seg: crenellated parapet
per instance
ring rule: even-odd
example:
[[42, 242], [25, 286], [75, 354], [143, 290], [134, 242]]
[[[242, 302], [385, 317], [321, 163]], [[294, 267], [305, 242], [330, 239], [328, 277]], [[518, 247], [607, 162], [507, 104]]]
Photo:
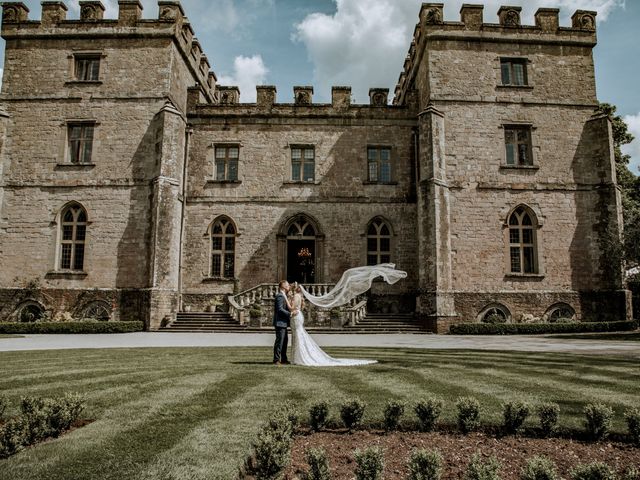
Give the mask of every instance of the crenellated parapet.
[[105, 6], [98, 0], [79, 0], [80, 14], [78, 19], [67, 19], [68, 8], [63, 1], [42, 1], [42, 17], [38, 20], [29, 20], [29, 10], [23, 2], [2, 2], [2, 24], [1, 35], [5, 40], [36, 39], [44, 38], [85, 39], [92, 36], [99, 38], [172, 38], [178, 50], [183, 57], [201, 90], [206, 102], [215, 102], [217, 98], [215, 73], [210, 70], [210, 64], [199, 43], [179, 1], [162, 0], [158, 2], [158, 16], [154, 19], [142, 19], [143, 6], [139, 0], [118, 0], [118, 19], [104, 19]]
[[559, 8], [539, 8], [535, 14], [535, 25], [522, 25], [520, 6], [501, 6], [497, 13], [499, 23], [487, 23], [484, 19], [484, 6], [480, 4], [463, 4], [460, 11], [460, 19], [456, 21], [444, 21], [444, 3], [423, 3], [419, 15], [419, 21], [416, 25], [412, 41], [395, 89], [393, 104], [405, 104], [409, 94], [415, 88], [414, 81], [419, 64], [428, 42], [449, 41], [472, 42], [489, 42], [515, 45], [522, 44], [538, 44], [586, 47], [594, 48], [596, 41], [596, 11], [577, 10], [572, 17], [572, 25], [568, 27], [559, 26]]

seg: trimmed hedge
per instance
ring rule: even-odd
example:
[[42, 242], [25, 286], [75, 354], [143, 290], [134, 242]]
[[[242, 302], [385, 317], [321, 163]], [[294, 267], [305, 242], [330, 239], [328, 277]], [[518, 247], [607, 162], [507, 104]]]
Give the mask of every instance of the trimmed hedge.
[[0, 333], [9, 334], [67, 334], [76, 333], [81, 334], [104, 333], [121, 333], [138, 332], [144, 330], [144, 323], [139, 321], [131, 322], [118, 321], [90, 322], [36, 322], [32, 323], [12, 322], [0, 322]]
[[532, 323], [528, 324], [512, 323], [495, 324], [477, 323], [468, 323], [453, 325], [450, 328], [450, 334], [461, 335], [498, 335], [531, 334], [572, 333], [605, 332], [632, 331], [638, 328], [638, 321], [619, 321], [617, 322], [588, 322], [566, 323]]

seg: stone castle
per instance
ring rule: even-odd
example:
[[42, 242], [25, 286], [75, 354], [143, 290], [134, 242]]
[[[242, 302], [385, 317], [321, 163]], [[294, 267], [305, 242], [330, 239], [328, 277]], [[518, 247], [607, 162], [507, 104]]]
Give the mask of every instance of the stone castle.
[[43, 1], [41, 20], [29, 20], [27, 7], [19, 1], [2, 3], [2, 33], [6, 46], [0, 117], [0, 320], [28, 320], [45, 314], [120, 320], [142, 319], [151, 331], [173, 321], [181, 310], [203, 311], [213, 303], [230, 312], [236, 321], [247, 322], [248, 297], [286, 277], [325, 292], [347, 268], [390, 261], [409, 273], [407, 279], [393, 286], [375, 282], [368, 301], [368, 311], [415, 312], [415, 322], [442, 333], [453, 323], [487, 321], [623, 320], [630, 317], [630, 300], [609, 245], [621, 229], [621, 202], [616, 183], [610, 119], [594, 114], [597, 102], [592, 50], [596, 44], [595, 11], [576, 11], [570, 27], [559, 26], [559, 9], [538, 9], [534, 25], [521, 25], [520, 7], [504, 6], [498, 12], [499, 23], [484, 23], [482, 5], [462, 5], [460, 21], [444, 21], [442, 3], [422, 3], [414, 35], [391, 103], [386, 88], [371, 88], [369, 104], [352, 104], [350, 87], [333, 86], [330, 104], [313, 103], [313, 87], [299, 86], [280, 103], [274, 86], [257, 86], [257, 103], [241, 103], [238, 87], [220, 86], [179, 2], [160, 0], [157, 19], [142, 19], [142, 5], [136, 0], [119, 0], [118, 19], [105, 19], [100, 0], [80, 1], [80, 19], [67, 19], [67, 7], [60, 1]]

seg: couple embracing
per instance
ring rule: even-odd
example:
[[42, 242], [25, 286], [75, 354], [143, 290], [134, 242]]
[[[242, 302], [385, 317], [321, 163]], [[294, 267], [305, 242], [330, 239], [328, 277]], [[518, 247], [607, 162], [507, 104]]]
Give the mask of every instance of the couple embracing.
[[[274, 347], [274, 364], [279, 365], [292, 363], [296, 365], [311, 366], [349, 366], [376, 363], [376, 360], [343, 359], [333, 358], [324, 352], [307, 332], [304, 327], [304, 317], [302, 310], [305, 298], [314, 305], [326, 309], [337, 307], [345, 304], [368, 290], [371, 286], [373, 279], [380, 276], [389, 284], [395, 283], [399, 280], [406, 277], [407, 273], [396, 269], [394, 264], [381, 264], [373, 266], [357, 267], [345, 271], [341, 279], [331, 291], [322, 296], [314, 296], [307, 292], [302, 285], [294, 284], [293, 291], [288, 282], [283, 280], [279, 284], [279, 290], [275, 298], [273, 322], [276, 336]], [[287, 355], [288, 339], [288, 327], [291, 328], [292, 342], [291, 363]], [[287, 296], [291, 290], [293, 294], [290, 301]]]

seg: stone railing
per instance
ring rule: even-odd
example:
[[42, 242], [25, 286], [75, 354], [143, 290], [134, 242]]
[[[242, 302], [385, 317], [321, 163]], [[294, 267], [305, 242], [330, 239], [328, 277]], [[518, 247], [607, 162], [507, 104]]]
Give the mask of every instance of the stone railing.
[[349, 307], [346, 310], [347, 317], [347, 321], [350, 326], [355, 326], [357, 322], [365, 317], [367, 312], [366, 305], [367, 307], [367, 298], [362, 299], [359, 297], [351, 302]]
[[[227, 297], [229, 305], [229, 314], [241, 324], [245, 324], [247, 311], [248, 307], [263, 300], [272, 300], [278, 292], [278, 284], [260, 284], [252, 288], [239, 293], [235, 295], [231, 295]], [[313, 284], [305, 285], [305, 289], [311, 294], [315, 296], [326, 295], [336, 284], [326, 284]]]

